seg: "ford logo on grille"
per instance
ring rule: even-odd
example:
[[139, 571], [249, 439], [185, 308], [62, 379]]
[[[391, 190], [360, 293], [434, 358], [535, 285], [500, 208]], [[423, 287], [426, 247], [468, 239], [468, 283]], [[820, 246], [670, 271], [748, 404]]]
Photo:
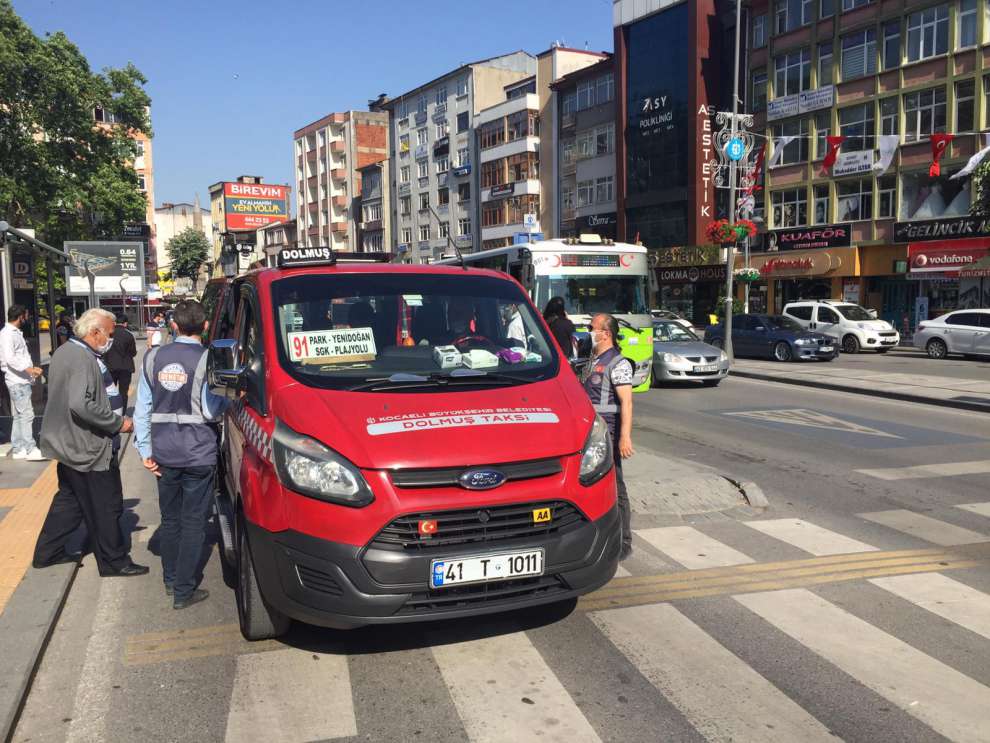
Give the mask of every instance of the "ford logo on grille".
[[486, 490], [496, 488], [505, 482], [506, 477], [503, 472], [493, 469], [473, 469], [465, 472], [457, 479], [463, 488], [471, 490]]

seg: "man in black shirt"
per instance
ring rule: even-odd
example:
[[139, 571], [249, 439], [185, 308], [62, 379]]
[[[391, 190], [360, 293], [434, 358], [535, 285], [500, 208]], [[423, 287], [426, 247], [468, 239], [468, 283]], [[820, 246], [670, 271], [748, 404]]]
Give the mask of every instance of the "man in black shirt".
[[116, 325], [113, 337], [113, 344], [103, 357], [104, 362], [110, 372], [114, 382], [118, 385], [119, 392], [123, 400], [123, 408], [126, 413], [128, 393], [133, 373], [135, 369], [134, 360], [137, 352], [135, 338], [128, 328], [128, 322], [126, 316], [119, 314], [116, 319]]

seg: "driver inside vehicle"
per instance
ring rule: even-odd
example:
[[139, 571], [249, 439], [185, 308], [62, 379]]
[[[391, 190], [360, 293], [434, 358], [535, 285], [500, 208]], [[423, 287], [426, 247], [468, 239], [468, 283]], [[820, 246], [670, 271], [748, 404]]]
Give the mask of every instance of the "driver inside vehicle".
[[476, 334], [476, 316], [472, 298], [456, 296], [449, 299], [446, 312], [449, 335], [449, 342], [457, 346], [459, 342], [466, 341]]

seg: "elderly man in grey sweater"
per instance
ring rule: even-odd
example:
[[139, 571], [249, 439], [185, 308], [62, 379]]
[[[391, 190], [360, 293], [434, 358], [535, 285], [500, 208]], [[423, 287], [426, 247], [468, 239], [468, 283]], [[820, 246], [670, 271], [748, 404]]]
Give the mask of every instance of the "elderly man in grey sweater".
[[75, 335], [52, 354], [49, 372], [49, 395], [41, 430], [40, 447], [45, 456], [57, 460], [58, 488], [36, 545], [33, 564], [37, 569], [75, 560], [79, 557], [65, 552], [66, 543], [81, 522], [85, 522], [100, 575], [125, 577], [147, 574], [148, 568], [131, 562], [118, 522], [122, 511], [122, 499], [116, 467], [115, 436], [133, 431], [132, 420], [113, 411], [108, 390], [116, 396], [112, 377], [101, 369], [98, 359], [110, 348], [115, 325], [114, 314], [94, 307], [84, 313], [75, 325]]

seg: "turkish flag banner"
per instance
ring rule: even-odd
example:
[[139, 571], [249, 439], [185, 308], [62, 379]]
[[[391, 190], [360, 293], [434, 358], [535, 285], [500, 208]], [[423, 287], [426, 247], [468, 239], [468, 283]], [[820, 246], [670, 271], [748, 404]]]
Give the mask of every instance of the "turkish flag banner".
[[930, 138], [932, 151], [932, 164], [929, 171], [930, 177], [938, 177], [940, 174], [940, 164], [939, 160], [955, 136], [951, 134], [932, 134]]
[[828, 170], [835, 164], [840, 146], [846, 140], [845, 136], [836, 135], [834, 136], [827, 136], [826, 140], [828, 147], [827, 153], [822, 164], [822, 173], [827, 174]]

